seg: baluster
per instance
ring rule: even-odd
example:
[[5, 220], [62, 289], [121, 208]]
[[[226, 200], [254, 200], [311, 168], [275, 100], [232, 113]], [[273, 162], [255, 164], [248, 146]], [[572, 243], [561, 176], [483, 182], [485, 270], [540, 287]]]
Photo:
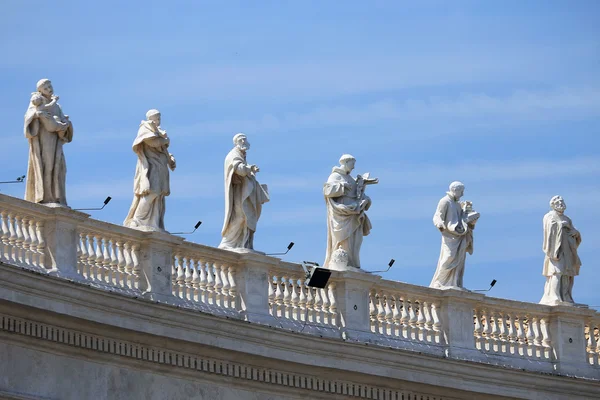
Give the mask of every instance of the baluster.
[[484, 344], [485, 350], [489, 351], [493, 350], [492, 345], [491, 336], [490, 338], [491, 332], [491, 317], [488, 309], [482, 309], [482, 318], [486, 319], [482, 319], [483, 325], [483, 330], [482, 334], [484, 338]]
[[438, 312], [439, 307], [439, 303], [435, 302], [431, 304], [431, 311], [433, 323], [432, 326], [434, 334], [434, 342], [437, 343], [441, 343], [441, 328], [442, 328]]
[[89, 275], [87, 260], [88, 259], [87, 242], [87, 237], [85, 233], [80, 233], [79, 254], [79, 271], [80, 275], [87, 278]]
[[402, 329], [400, 319], [401, 315], [400, 311], [401, 303], [399, 296], [395, 295], [392, 298], [394, 308], [393, 306], [392, 324], [393, 324], [391, 332], [392, 336], [401, 336], [401, 331]]
[[401, 320], [400, 318], [401, 325], [402, 337], [408, 339], [409, 339], [411, 334], [411, 330], [409, 325], [408, 300], [404, 295], [402, 298], [402, 307]]
[[283, 317], [284, 313], [283, 304], [283, 299], [284, 297], [283, 292], [281, 287], [280, 278], [276, 276], [274, 276], [276, 288], [275, 290], [275, 294], [276, 310], [275, 317]]
[[8, 222], [8, 212], [4, 210], [0, 212], [1, 226], [1, 232], [0, 230], [1, 237], [0, 237], [2, 244], [2, 251], [0, 252], [0, 256], [4, 261], [9, 261], [10, 257], [10, 247], [9, 242], [10, 232]]
[[182, 299], [186, 298], [185, 297], [185, 273], [184, 268], [185, 262], [185, 258], [178, 255], [178, 260], [176, 268], [176, 296]]
[[230, 305], [229, 303], [230, 308], [236, 310], [237, 308], [237, 285], [235, 279], [235, 266], [231, 265], [227, 268], [228, 273], [229, 291]]
[[321, 294], [321, 290], [317, 288], [315, 291], [314, 305], [315, 311], [315, 322], [318, 324], [323, 324], [323, 312], [322, 308], [323, 302]]
[[508, 329], [507, 336], [508, 334], [507, 353], [509, 353], [514, 354], [515, 350], [515, 338], [516, 340], [514, 321], [510, 313], [506, 313], [506, 316], [508, 325]]
[[424, 339], [429, 342], [433, 341], [432, 340], [433, 332], [433, 320], [431, 314], [431, 303], [427, 302], [428, 301], [423, 301], [423, 306], [425, 321], [425, 337]]
[[22, 230], [23, 240], [22, 244], [23, 248], [23, 262], [27, 265], [33, 265], [32, 261], [31, 252], [30, 247], [31, 249], [31, 239], [29, 233], [30, 218], [26, 217], [23, 217], [22, 222]]
[[291, 307], [292, 305], [291, 319], [296, 320], [300, 320], [299, 315], [299, 310], [298, 305], [299, 301], [299, 297], [297, 289], [298, 283], [298, 279], [294, 278], [292, 279], [291, 280]]
[[385, 325], [385, 308], [383, 304], [383, 293], [381, 292], [377, 292], [376, 295], [376, 301], [377, 313], [376, 317], [377, 321], [377, 328], [376, 333], [383, 334], [384, 334], [386, 330]]
[[[30, 251], [31, 255], [32, 265], [36, 266], [40, 266], [39, 261], [38, 246], [39, 242], [37, 236], [35, 227], [36, 221], [31, 218], [29, 226], [30, 246]], [[2, 255], [2, 251], [0, 248], [0, 258]]]
[[196, 259], [192, 260], [191, 258], [190, 262], [190, 266], [192, 269], [192, 282], [191, 280], [192, 287], [192, 291], [191, 300], [197, 302], [199, 301], [199, 297], [200, 277], [198, 271], [200, 267], [200, 261]]
[[315, 323], [315, 316], [314, 301], [315, 301], [313, 293], [313, 288], [311, 287], [307, 287], [307, 299], [306, 306], [308, 311], [307, 314], [307, 318], [310, 323]]
[[208, 304], [207, 288], [208, 282], [206, 268], [207, 270], [207, 265], [208, 263], [206, 261], [200, 260], [199, 264], [200, 270], [200, 280], [199, 284], [200, 290], [200, 301], [204, 304]]
[[25, 263], [24, 262], [24, 254], [23, 245], [24, 239], [22, 227], [22, 217], [19, 215], [15, 215], [15, 226], [16, 240], [15, 244], [16, 248], [16, 261], [21, 264]]
[[110, 243], [111, 247], [110, 273], [107, 278], [107, 283], [114, 285], [117, 280], [118, 269], [119, 261], [119, 249], [117, 240], [112, 239]]
[[39, 266], [45, 268], [45, 245], [46, 247], [45, 237], [43, 233], [44, 223], [43, 221], [36, 221], [36, 235], [38, 243], [37, 247], [38, 255], [38, 262]]
[[518, 320], [517, 332], [518, 344], [518, 353], [516, 354], [522, 355], [526, 354], [525, 353], [526, 339], [524, 331], [525, 328], [523, 322], [523, 317], [519, 315]]
[[327, 288], [322, 288], [324, 289], [318, 289], [321, 293], [321, 297], [323, 302], [322, 307], [322, 313], [323, 317], [321, 323], [325, 325], [329, 325], [330, 323], [329, 316], [330, 318], [330, 302], [328, 294]]
[[183, 298], [186, 300], [191, 300], [193, 296], [192, 287], [192, 278], [193, 260], [190, 258], [185, 258], [184, 280], [185, 288], [185, 293]]
[[418, 311], [417, 322], [418, 332], [417, 339], [423, 341], [426, 339], [425, 324], [425, 320], [423, 302], [420, 300], [418, 300]]
[[132, 253], [132, 243], [128, 241], [124, 243], [124, 250], [125, 266], [122, 287], [127, 288], [132, 287], [133, 264]]
[[411, 330], [411, 334], [409, 338], [414, 340], [419, 338], [418, 337], [418, 330], [417, 323], [416, 308], [415, 301], [411, 299], [410, 301], [409, 316], [409, 323]]
[[226, 308], [230, 308], [230, 285], [229, 283], [227, 271], [228, 267], [225, 265], [221, 265], [220, 268], [222, 281], [223, 283], [222, 290], [223, 307]]
[[207, 277], [207, 290], [208, 304], [212, 304], [211, 305], [215, 304], [215, 282], [213, 270], [214, 263], [212, 262], [208, 262], [207, 265], [206, 275]]
[[495, 352], [499, 351], [499, 335], [498, 318], [498, 314], [495, 310], [490, 310], [489, 314], [491, 331], [490, 332], [490, 351], [495, 351]]
[[283, 298], [284, 310], [283, 315], [286, 319], [290, 319], [291, 318], [290, 313], [291, 315], [291, 294], [289, 288], [289, 277], [284, 275], [281, 279], [281, 283], [283, 287]]
[[132, 257], [133, 271], [132, 269], [133, 278], [132, 289], [139, 289], [140, 287], [139, 283], [140, 279], [141, 268], [139, 264], [139, 253], [140, 245], [135, 242], [132, 246]]
[[307, 321], [307, 311], [308, 313], [307, 304], [306, 289], [304, 285], [304, 281], [300, 279], [299, 290], [299, 302], [298, 300], [299, 310], [300, 314], [298, 320], [305, 322]]
[[103, 277], [102, 281], [105, 283], [110, 283], [111, 275], [111, 264], [112, 256], [111, 258], [112, 244], [109, 237], [103, 237], [103, 252], [102, 256], [103, 262], [102, 260]]
[[16, 248], [17, 234], [15, 228], [15, 215], [10, 211], [8, 215], [9, 231], [9, 235], [8, 242], [9, 240], [10, 251], [8, 259], [13, 262], [16, 262], [18, 259], [18, 251]]
[[498, 320], [497, 324], [499, 332], [498, 339], [499, 337], [498, 350], [500, 352], [507, 352], [507, 343], [506, 320], [503, 311], [497, 311], [496, 316], [497, 314]]
[[[596, 341], [595, 354], [596, 352], [595, 358], [596, 356], [596, 365], [600, 365], [600, 335], [599, 336], [599, 337], [595, 339]], [[596, 336], [595, 331], [598, 330], [600, 334], [600, 322], [597, 324], [596, 325], [596, 329], [592, 329], [591, 332], [594, 336]]]
[[95, 237], [96, 244], [95, 253], [95, 259], [96, 279], [103, 282], [104, 281], [103, 256], [103, 239], [101, 235], [97, 234]]
[[269, 313], [276, 318], [277, 314], [275, 299], [275, 292], [273, 288], [274, 282], [274, 278], [270, 272], [269, 272], [267, 276], [268, 289], [268, 293]]
[[337, 306], [337, 301], [335, 291], [336, 287], [336, 283], [335, 282], [331, 282], [328, 287], [328, 296], [330, 300], [330, 315], [329, 322], [330, 320], [330, 325], [334, 326], [338, 326], [338, 322], [337, 315], [338, 317]]
[[94, 237], [92, 233], [86, 234], [88, 247], [87, 252], [87, 262], [88, 276], [85, 277], [90, 280], [95, 280], [96, 276], [95, 265], [95, 254]]
[[482, 332], [483, 332], [480, 315], [480, 310], [476, 309], [474, 309], [474, 329], [475, 345], [477, 349], [482, 350], [483, 348], [483, 343], [482, 345], [483, 339]]
[[217, 263], [213, 263], [214, 279], [215, 300], [215, 304], [219, 307], [223, 306], [222, 300], [223, 302], [222, 289], [223, 285], [220, 274], [220, 269]]
[[549, 327], [546, 318], [541, 318], [540, 321], [541, 330], [542, 334], [542, 345], [544, 349], [544, 358], [549, 359], [551, 358], [551, 350], [552, 350], [551, 346], [552, 344], [549, 332]]
[[542, 337], [541, 333], [540, 324], [539, 318], [534, 316], [532, 319], [532, 324], [530, 328], [532, 329], [534, 336], [533, 340], [534, 346], [534, 353], [531, 355], [538, 358], [543, 356]]
[[528, 356], [535, 357], [536, 351], [535, 352], [534, 341], [533, 324], [533, 320], [531, 314], [529, 314], [525, 317], [527, 317], [527, 325], [526, 340], [527, 348], [526, 353]]
[[116, 244], [117, 248], [117, 258], [118, 260], [117, 269], [115, 272], [116, 277], [112, 283], [116, 286], [121, 286], [121, 282], [124, 274], [126, 263], [124, 252], [124, 244], [122, 240], [117, 240]]
[[392, 300], [392, 296], [388, 293], [386, 293], [385, 296], [384, 313], [385, 311], [385, 329], [384, 334], [387, 335], [393, 335], [394, 326], [393, 323], [393, 318], [392, 303], [391, 305]]
[[375, 299], [376, 295], [374, 291], [369, 292], [369, 312], [371, 324], [371, 331], [373, 332], [377, 332], [377, 312], [375, 304]]

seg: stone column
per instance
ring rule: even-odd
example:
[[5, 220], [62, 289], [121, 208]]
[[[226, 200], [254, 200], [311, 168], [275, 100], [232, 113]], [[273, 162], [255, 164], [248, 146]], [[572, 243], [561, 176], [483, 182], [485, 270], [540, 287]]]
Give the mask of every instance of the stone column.
[[184, 239], [173, 235], [157, 232], [152, 232], [147, 234], [147, 238], [143, 240], [140, 250], [140, 267], [141, 271], [140, 282], [140, 288], [144, 297], [156, 302], [172, 303], [176, 302], [176, 298], [172, 294], [171, 270], [173, 261], [173, 249], [184, 241]]
[[550, 339], [553, 352], [552, 357], [555, 371], [564, 374], [579, 376], [589, 376], [593, 369], [588, 363], [586, 349], [587, 342], [585, 338], [585, 322], [596, 313], [586, 307], [562, 306], [552, 306], [549, 328]]
[[277, 265], [279, 261], [273, 258], [251, 253], [246, 253], [241, 256], [240, 264], [236, 271], [237, 285], [240, 300], [238, 303], [238, 308], [241, 318], [247, 321], [266, 325], [279, 327], [280, 325], [276, 318], [270, 315], [269, 308], [268, 290], [269, 278], [269, 264]]
[[381, 280], [381, 276], [368, 274], [363, 272], [346, 271], [344, 272], [333, 272], [330, 280], [334, 279], [336, 282], [337, 298], [337, 307], [340, 315], [341, 333], [342, 338], [353, 341], [370, 342], [374, 341], [374, 336], [371, 330], [371, 325], [369, 307], [369, 295], [371, 288]]
[[60, 206], [49, 205], [48, 207], [52, 210], [52, 215], [43, 222], [43, 227], [42, 232], [44, 243], [44, 261], [49, 274], [69, 279], [78, 280], [82, 279], [77, 270], [77, 252], [79, 244], [79, 236], [77, 230], [77, 225], [89, 218], [89, 214], [76, 211]]
[[483, 300], [485, 296], [481, 294], [451, 289], [443, 291], [444, 298], [439, 313], [442, 325], [442, 329], [444, 340], [446, 347], [446, 356], [450, 358], [475, 360], [483, 358], [481, 352], [475, 348], [474, 325], [474, 305]]

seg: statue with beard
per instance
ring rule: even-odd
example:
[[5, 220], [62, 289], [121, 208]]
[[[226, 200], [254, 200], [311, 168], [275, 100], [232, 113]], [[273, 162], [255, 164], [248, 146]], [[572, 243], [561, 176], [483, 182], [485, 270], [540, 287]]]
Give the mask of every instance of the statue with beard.
[[239, 249], [254, 250], [253, 242], [258, 220], [261, 214], [263, 204], [269, 201], [268, 186], [257, 183], [256, 174], [260, 171], [257, 165], [246, 163], [246, 153], [250, 149], [250, 145], [245, 134], [239, 133], [233, 137], [234, 148], [230, 151], [225, 160], [224, 167], [225, 207], [225, 215], [221, 241], [219, 248], [232, 250]]

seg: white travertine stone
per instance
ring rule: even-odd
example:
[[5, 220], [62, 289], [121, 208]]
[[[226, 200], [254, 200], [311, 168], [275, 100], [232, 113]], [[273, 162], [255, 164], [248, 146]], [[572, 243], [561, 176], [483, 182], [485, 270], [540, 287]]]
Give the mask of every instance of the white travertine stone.
[[328, 268], [332, 270], [344, 271], [348, 270], [349, 256], [347, 252], [340, 245], [337, 250], [334, 251], [332, 255], [329, 263]]
[[250, 149], [250, 145], [245, 134], [239, 133], [233, 137], [234, 147], [225, 158], [224, 169], [225, 203], [225, 215], [221, 241], [219, 248], [231, 250], [254, 250], [253, 244], [254, 236], [261, 213], [263, 204], [270, 200], [267, 185], [259, 184], [256, 178], [256, 173], [260, 171], [257, 165], [246, 163], [246, 153]]
[[365, 212], [371, 207], [371, 200], [365, 193], [366, 185], [379, 183], [377, 178], [370, 178], [369, 173], [353, 178], [350, 174], [354, 168], [356, 160], [353, 156], [346, 154], [339, 159], [340, 166], [334, 167], [327, 181], [324, 185], [323, 191], [327, 206], [328, 222], [328, 228], [326, 258], [323, 266], [330, 269], [333, 253], [340, 248], [344, 250], [348, 257], [346, 267], [360, 268], [360, 250], [363, 238], [369, 234], [372, 226], [370, 221]]
[[54, 95], [53, 87], [49, 79], [41, 79], [37, 84], [37, 92], [32, 93], [29, 106], [25, 114], [24, 133], [29, 142], [29, 153], [25, 200], [38, 203], [67, 205], [66, 194], [66, 164], [62, 144], [71, 142], [73, 137], [73, 127], [67, 115], [63, 114], [61, 107], [57, 102], [59, 97]]
[[551, 210], [543, 218], [544, 235], [543, 244], [543, 250], [545, 254], [543, 274], [546, 278], [544, 293], [540, 303], [548, 305], [571, 304], [575, 303], [572, 297], [572, 290], [574, 282], [574, 277], [578, 275], [581, 264], [577, 251], [581, 241], [581, 236], [579, 232], [574, 226], [570, 218], [565, 215], [566, 205], [561, 196], [554, 196], [550, 201]]
[[133, 144], [133, 150], [138, 157], [134, 181], [134, 198], [128, 214], [124, 222], [125, 226], [145, 231], [156, 231], [165, 232], [164, 224], [165, 204], [165, 197], [170, 195], [169, 169], [175, 171], [176, 163], [174, 156], [168, 152], [170, 141], [166, 131], [160, 129], [161, 123], [161, 115], [159, 111], [153, 109], [146, 113], [147, 120], [141, 122], [139, 130]]
[[430, 284], [431, 288], [448, 289], [463, 289], [463, 279], [466, 257], [466, 253], [473, 254], [473, 232], [475, 224], [479, 217], [479, 213], [472, 210], [472, 203], [468, 201], [459, 202], [464, 192], [464, 184], [456, 181], [451, 183], [446, 196], [440, 200], [432, 221], [442, 234], [442, 242], [440, 255], [434, 276]]

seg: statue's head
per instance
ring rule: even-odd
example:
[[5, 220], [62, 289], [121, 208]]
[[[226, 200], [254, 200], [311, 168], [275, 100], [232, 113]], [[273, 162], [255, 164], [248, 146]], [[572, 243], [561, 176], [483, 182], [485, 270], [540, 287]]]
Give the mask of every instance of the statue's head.
[[52, 84], [50, 80], [45, 78], [38, 81], [36, 87], [38, 92], [42, 93], [45, 97], [50, 98], [54, 93]]
[[35, 93], [31, 98], [31, 102], [35, 107], [39, 106], [43, 104], [43, 96], [40, 94]]
[[157, 125], [155, 126], [160, 126], [161, 124], [161, 114], [158, 110], [154, 109], [150, 109], [146, 114], [147, 121], [148, 120], [153, 122]]
[[250, 149], [250, 144], [247, 139], [246, 135], [242, 133], [237, 133], [233, 138], [233, 142], [235, 146], [239, 149], [243, 151], [246, 151]]
[[557, 212], [562, 214], [566, 209], [566, 204], [564, 200], [561, 196], [557, 195], [558, 196], [553, 196], [550, 201], [550, 207]]
[[464, 188], [465, 188], [463, 183], [458, 181], [453, 181], [449, 186], [449, 193], [457, 200], [458, 200], [463, 196], [464, 192]]
[[348, 173], [349, 173], [354, 169], [356, 160], [352, 155], [348, 154], [343, 154], [345, 155], [342, 155], [339, 161], [340, 164], [343, 169]]

